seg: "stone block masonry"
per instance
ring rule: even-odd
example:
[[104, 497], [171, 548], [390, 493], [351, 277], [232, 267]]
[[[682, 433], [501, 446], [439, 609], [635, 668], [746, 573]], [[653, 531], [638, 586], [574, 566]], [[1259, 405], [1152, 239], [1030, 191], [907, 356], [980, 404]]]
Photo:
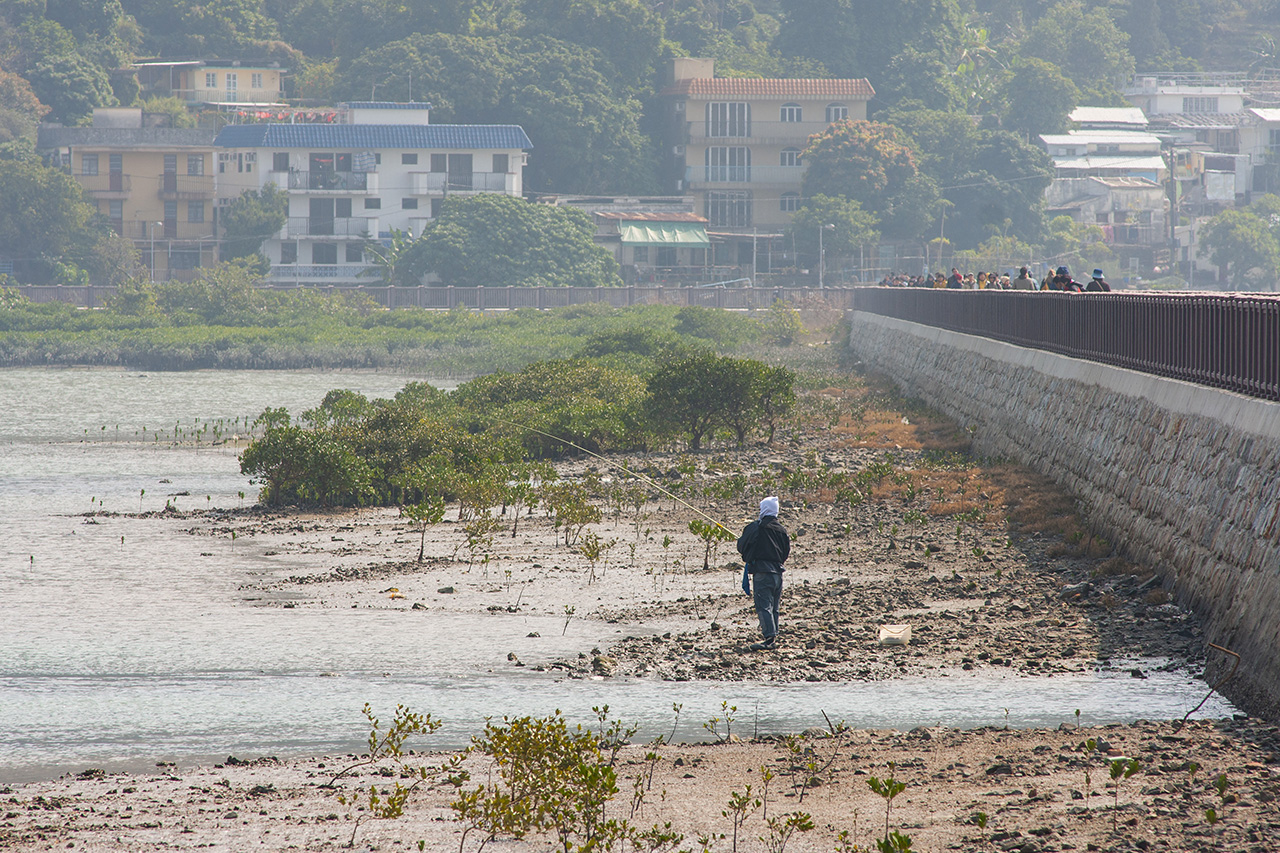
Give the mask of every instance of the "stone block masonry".
[[[1012, 458], [1055, 479], [1085, 503], [1087, 519], [1131, 559], [1155, 569], [1177, 602], [1194, 610], [1204, 621], [1207, 639], [1241, 654], [1240, 672], [1223, 690], [1237, 705], [1258, 716], [1280, 718], [1280, 405], [1224, 391], [863, 312], [852, 313], [851, 347], [871, 370], [891, 376], [907, 395], [919, 398], [973, 431], [975, 452]], [[1211, 653], [1209, 681], [1226, 672], [1230, 661]]]

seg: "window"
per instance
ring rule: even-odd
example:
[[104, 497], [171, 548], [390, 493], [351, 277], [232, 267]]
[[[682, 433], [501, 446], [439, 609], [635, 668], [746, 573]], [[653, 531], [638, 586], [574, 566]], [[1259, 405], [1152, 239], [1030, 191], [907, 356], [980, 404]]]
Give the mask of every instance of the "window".
[[217, 88], [217, 77], [216, 72], [205, 72], [205, 88]]
[[752, 223], [752, 194], [746, 191], [734, 192], [708, 192], [705, 201], [706, 216], [712, 226], [727, 227], [750, 227]]
[[780, 166], [797, 167], [802, 165], [801, 160], [802, 151], [797, 148], [788, 148], [781, 151], [780, 162]]
[[710, 182], [750, 182], [750, 149], [745, 147], [712, 147], [705, 150], [704, 158], [706, 170], [706, 180]]
[[339, 198], [334, 200], [334, 213], [337, 218], [350, 218], [352, 215], [352, 199], [348, 198]]
[[167, 154], [163, 156], [163, 172], [166, 174], [176, 174], [177, 170], [177, 154]]
[[192, 176], [203, 176], [205, 173], [205, 161], [203, 155], [187, 155], [187, 175]]
[[678, 261], [676, 248], [672, 246], [661, 246], [656, 248], [656, 265], [662, 267], [672, 267], [676, 266]]
[[110, 200], [108, 203], [108, 216], [110, 220], [123, 220], [123, 200]]
[[1217, 113], [1219, 109], [1217, 97], [1184, 97], [1182, 113]]
[[334, 169], [338, 172], [352, 172], [352, 155], [349, 153], [339, 153], [334, 156]]
[[275, 152], [272, 156], [272, 171], [279, 172], [285, 172], [289, 171], [289, 156], [288, 152]]
[[401, 208], [405, 210], [414, 210], [418, 209], [418, 199], [414, 198], [406, 198], [401, 199]]
[[438, 197], [430, 199], [430, 214], [433, 219], [438, 218], [442, 209], [444, 199]]
[[434, 153], [430, 155], [430, 172], [444, 173], [448, 171], [447, 166], [447, 154], [436, 154]]
[[337, 243], [315, 243], [312, 248], [312, 260], [313, 264], [322, 265], [337, 265]]
[[362, 245], [358, 243], [346, 243], [344, 257], [346, 263], [363, 263], [363, 254]]
[[781, 107], [780, 116], [780, 122], [802, 122], [802, 111], [800, 105], [796, 104], [785, 104]]
[[418, 165], [418, 153], [401, 153], [401, 161], [402, 165]]
[[163, 208], [164, 212], [163, 217], [167, 222], [176, 222], [177, 216], [178, 205], [177, 201], [165, 201]]
[[369, 210], [376, 210], [381, 209], [381, 198], [364, 198], [364, 209]]
[[296, 264], [298, 255], [298, 246], [297, 242], [281, 242], [280, 261], [281, 264]]
[[1275, 154], [1280, 152], [1280, 129], [1273, 128], [1269, 130], [1269, 142], [1268, 147], [1269, 153]]
[[263, 89], [263, 73], [251, 73], [251, 88], [256, 89]]
[[108, 157], [108, 166], [110, 174], [122, 174], [122, 154], [110, 154]]
[[509, 172], [509, 155], [505, 154], [493, 154], [493, 165], [492, 172], [502, 174]]
[[225, 76], [225, 86], [228, 96], [236, 92], [238, 88], [238, 74], [234, 72], [227, 72]]
[[750, 136], [750, 105], [746, 103], [707, 103], [706, 108], [706, 136], [716, 138], [744, 138]]
[[799, 208], [800, 196], [798, 193], [791, 192], [782, 194], [780, 198], [780, 210], [783, 212], [794, 212]]
[[85, 154], [81, 156], [81, 174], [87, 176], [95, 176], [99, 174], [99, 156], [96, 154]]
[[649, 246], [635, 246], [633, 249], [633, 264], [648, 264], [649, 260]]
[[190, 270], [200, 268], [200, 253], [198, 249], [172, 249], [169, 254], [168, 263], [169, 270]]
[[189, 201], [187, 211], [187, 220], [191, 223], [203, 223], [205, 220], [205, 207], [203, 201]]
[[846, 119], [848, 116], [848, 110], [846, 104], [837, 103], [827, 104], [826, 111], [826, 120], [828, 124]]

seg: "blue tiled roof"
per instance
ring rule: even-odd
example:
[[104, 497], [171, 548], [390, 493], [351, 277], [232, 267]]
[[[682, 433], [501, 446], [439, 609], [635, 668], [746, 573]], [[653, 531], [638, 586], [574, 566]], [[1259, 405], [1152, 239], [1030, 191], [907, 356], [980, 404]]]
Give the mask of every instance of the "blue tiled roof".
[[214, 141], [214, 146], [229, 148], [391, 149], [531, 149], [533, 144], [519, 125], [371, 125], [269, 124], [228, 125], [220, 131]]
[[422, 102], [384, 102], [371, 101], [367, 102], [350, 102], [345, 105], [350, 108], [387, 110], [391, 109], [398, 110], [427, 110], [431, 108], [430, 104]]

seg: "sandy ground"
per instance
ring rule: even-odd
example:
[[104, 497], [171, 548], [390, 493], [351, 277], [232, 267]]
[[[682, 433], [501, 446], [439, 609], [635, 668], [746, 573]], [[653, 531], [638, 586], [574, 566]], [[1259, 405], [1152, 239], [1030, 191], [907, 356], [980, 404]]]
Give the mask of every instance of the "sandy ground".
[[[1070, 674], [1130, 656], [1165, 659], [1173, 666], [1201, 666], [1203, 641], [1196, 619], [1171, 601], [1157, 568], [1130, 565], [1119, 546], [1091, 535], [1069, 499], [1041, 478], [1003, 463], [976, 464], [954, 454], [966, 444], [954, 427], [915, 410], [829, 393], [829, 409], [853, 412], [783, 437], [774, 447], [620, 460], [737, 531], [751, 518], [761, 488], [783, 495], [782, 521], [793, 533], [779, 650], [760, 654], [746, 648], [758, 635], [753, 612], [738, 587], [740, 566], [731, 541], [709, 555], [688, 526], [695, 513], [656, 489], [641, 510], [607, 507], [600, 523], [587, 526], [605, 547], [593, 563], [541, 511], [506, 516], [492, 541], [469, 548], [456, 513], [426, 531], [424, 561], [416, 561], [421, 534], [392, 510], [308, 513], [249, 510], [191, 513], [189, 535], [229, 540], [272, 559], [277, 570], [238, 592], [246, 608], [352, 607], [477, 614], [515, 612], [631, 626], [613, 646], [583, 648], [576, 655], [494, 661], [494, 666], [557, 670], [574, 678], [626, 676], [678, 680], [870, 681], [987, 668], [1037, 675]], [[764, 807], [746, 819], [736, 848], [771, 851], [765, 818], [802, 810], [812, 814], [816, 829], [792, 838], [787, 850], [833, 850], [841, 830], [861, 849], [885, 831], [885, 808], [866, 780], [895, 771], [908, 788], [893, 801], [889, 825], [912, 836], [914, 850], [1280, 850], [1280, 740], [1274, 725], [1243, 719], [1211, 722], [1142, 722], [1099, 729], [1038, 731], [919, 729], [908, 732], [808, 732], [802, 741], [665, 746], [638, 822], [671, 822], [690, 850], [734, 850], [731, 823], [722, 813], [733, 791], [762, 793], [761, 767], [773, 769]], [[329, 789], [323, 784], [356, 757], [336, 756], [281, 764], [271, 759], [129, 776], [88, 773], [0, 789], [0, 848], [119, 850], [328, 850], [355, 840], [357, 849], [459, 849], [460, 830], [448, 807], [453, 789], [419, 790], [401, 819], [372, 821], [338, 794], [394, 781], [395, 770], [361, 769]], [[619, 794], [609, 814], [626, 817], [632, 778], [645, 767], [643, 746], [631, 746], [621, 754]], [[562, 466], [562, 477], [602, 476], [606, 489], [620, 474], [596, 459]], [[1137, 758], [1142, 769], [1113, 796], [1107, 761]], [[881, 624], [912, 624], [910, 646], [880, 646]], [[830, 474], [866, 472], [878, 465], [854, 499]], [[549, 840], [499, 840], [493, 850], [548, 850]], [[1093, 754], [1078, 749], [1091, 738], [1101, 743]], [[1211, 784], [1226, 773], [1225, 793]], [[1224, 816], [1211, 826], [1206, 808]]]

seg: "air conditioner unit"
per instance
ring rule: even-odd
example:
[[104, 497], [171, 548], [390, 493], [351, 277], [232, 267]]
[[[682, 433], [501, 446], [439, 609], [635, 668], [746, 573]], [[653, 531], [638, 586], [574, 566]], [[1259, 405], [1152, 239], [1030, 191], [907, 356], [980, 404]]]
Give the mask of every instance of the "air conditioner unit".
[[672, 148], [672, 154], [676, 156], [685, 156], [685, 145], [674, 145]]
[[681, 192], [685, 190], [686, 186], [686, 182], [682, 179], [677, 179], [675, 185], [676, 191]]
[[685, 106], [686, 106], [684, 101], [677, 101], [675, 104], [675, 113], [683, 113], [685, 110]]

